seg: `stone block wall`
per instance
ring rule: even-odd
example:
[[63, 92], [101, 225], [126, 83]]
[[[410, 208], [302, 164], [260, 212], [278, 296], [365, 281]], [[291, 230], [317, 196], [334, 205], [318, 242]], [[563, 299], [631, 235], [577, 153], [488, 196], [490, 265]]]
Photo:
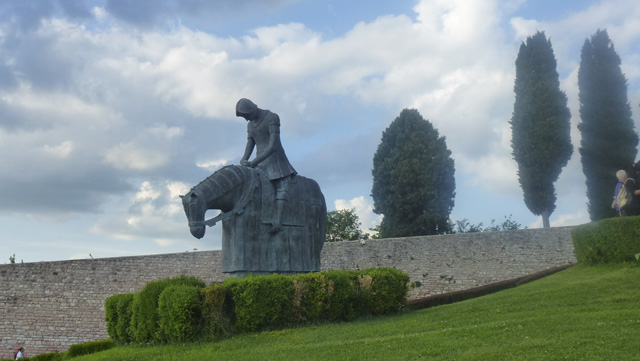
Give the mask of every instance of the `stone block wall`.
[[[225, 280], [226, 275], [221, 272], [221, 250], [185, 253], [115, 258], [0, 265], [0, 358], [10, 358], [17, 346], [24, 346], [28, 356], [55, 351], [65, 351], [70, 345], [107, 338], [104, 316], [104, 301], [109, 295], [139, 291], [150, 281], [178, 276], [182, 274], [193, 275], [208, 283]], [[420, 284], [412, 292], [411, 297], [415, 298], [465, 289], [531, 274], [542, 270], [575, 262], [569, 228], [542, 229], [404, 238], [348, 242], [326, 243], [321, 256], [322, 269], [364, 269], [372, 267], [395, 267], [409, 274], [412, 282]]]

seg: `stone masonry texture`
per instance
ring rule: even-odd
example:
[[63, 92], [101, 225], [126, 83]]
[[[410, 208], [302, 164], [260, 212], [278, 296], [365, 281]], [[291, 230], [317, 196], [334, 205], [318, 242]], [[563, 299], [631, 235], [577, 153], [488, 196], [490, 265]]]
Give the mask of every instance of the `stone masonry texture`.
[[[193, 275], [208, 283], [222, 281], [227, 277], [221, 271], [221, 250], [144, 256], [0, 265], [0, 358], [11, 358], [15, 349], [24, 346], [28, 356], [55, 351], [65, 351], [74, 344], [108, 338], [104, 313], [104, 300], [114, 294], [139, 292], [147, 282], [182, 275]], [[321, 256], [322, 270], [351, 270], [375, 267], [393, 267], [406, 272], [417, 286], [409, 297], [415, 298], [461, 290], [523, 276], [554, 267], [576, 263], [569, 227], [555, 228], [386, 239], [378, 240], [326, 243]]]

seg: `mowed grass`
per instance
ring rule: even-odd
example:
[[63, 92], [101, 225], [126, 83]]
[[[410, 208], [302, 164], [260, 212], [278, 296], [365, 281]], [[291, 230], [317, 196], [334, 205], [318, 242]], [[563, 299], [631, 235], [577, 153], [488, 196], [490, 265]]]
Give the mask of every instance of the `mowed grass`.
[[619, 265], [590, 267], [579, 265], [537, 281], [491, 295], [454, 304], [418, 311], [410, 311], [394, 316], [373, 318], [355, 322], [304, 327], [246, 335], [239, 335], [213, 343], [149, 347], [131, 346], [121, 347], [75, 359], [79, 360], [347, 360], [640, 360], [640, 267]]

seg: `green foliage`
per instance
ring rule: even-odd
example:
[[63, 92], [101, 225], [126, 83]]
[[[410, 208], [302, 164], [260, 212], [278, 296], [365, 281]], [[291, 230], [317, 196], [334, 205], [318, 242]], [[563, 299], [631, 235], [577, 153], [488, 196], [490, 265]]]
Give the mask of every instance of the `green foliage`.
[[10, 263], [11, 264], [15, 264], [15, 252], [13, 255], [9, 257]]
[[371, 285], [363, 290], [368, 294], [370, 308], [371, 315], [384, 315], [400, 311], [405, 307], [408, 290], [409, 276], [405, 273], [396, 269], [390, 268], [374, 268], [362, 272], [360, 279], [364, 281], [371, 277]]
[[235, 332], [234, 325], [234, 305], [231, 296], [226, 287], [221, 284], [211, 284], [203, 289], [204, 304], [203, 307], [203, 316], [205, 323], [205, 330], [206, 338], [213, 339], [217, 336], [224, 336]]
[[131, 329], [134, 340], [139, 343], [145, 343], [154, 341], [161, 342], [164, 338], [159, 328], [158, 302], [160, 295], [165, 288], [176, 285], [187, 285], [196, 286], [202, 288], [205, 286], [203, 282], [192, 276], [184, 276], [168, 279], [150, 282], [139, 292], [134, 295], [132, 306], [132, 310]]
[[616, 218], [611, 218], [579, 226], [572, 230], [572, 238], [577, 260], [588, 264], [607, 263], [632, 262], [636, 259], [636, 255], [640, 250], [640, 217], [618, 217]]
[[581, 60], [578, 77], [581, 124], [577, 125], [581, 133], [581, 144], [580, 151], [583, 171], [586, 177], [588, 208], [591, 220], [595, 221], [616, 216], [616, 211], [611, 208], [612, 198], [617, 181], [615, 174], [617, 170], [630, 168], [636, 156], [639, 135], [636, 134], [627, 95], [627, 81], [621, 70], [621, 60], [615, 50], [606, 30], [599, 30], [589, 39], [585, 40], [581, 53]]
[[404, 109], [382, 134], [382, 138], [373, 159], [373, 183], [371, 195], [374, 201], [374, 212], [385, 215], [379, 228], [381, 238], [441, 234], [447, 232], [449, 215], [454, 205], [455, 190], [454, 163], [444, 137], [440, 137], [438, 131], [414, 109]]
[[323, 318], [329, 302], [331, 284], [327, 279], [323, 273], [310, 273], [293, 276], [292, 280], [294, 291], [294, 295], [292, 303], [293, 318], [295, 322], [301, 323], [315, 321]]
[[130, 329], [132, 313], [132, 305], [134, 294], [119, 294], [108, 297], [105, 302], [105, 319], [107, 323], [107, 332], [110, 338], [118, 343], [123, 344], [129, 343], [131, 340], [131, 334]]
[[47, 353], [41, 354], [31, 357], [28, 358], [29, 361], [60, 361], [64, 360], [66, 354], [64, 353], [53, 352], [51, 353]]
[[146, 299], [156, 297], [157, 301], [154, 310], [155, 329], [147, 334], [154, 337], [138, 341], [137, 336], [132, 340], [139, 343], [157, 342], [181, 343], [202, 340], [213, 340], [219, 337], [238, 332], [250, 332], [268, 329], [275, 329], [298, 324], [320, 321], [346, 321], [369, 315], [383, 315], [402, 310], [406, 304], [409, 277], [401, 271], [388, 268], [373, 268], [362, 271], [333, 271], [286, 276], [278, 275], [231, 278], [222, 283], [203, 287], [203, 283], [192, 277], [186, 277], [150, 282], [137, 294], [114, 295], [108, 298], [105, 305], [108, 332], [113, 340], [124, 343], [122, 333], [128, 337], [127, 330], [119, 331], [119, 322], [123, 319], [137, 320], [139, 326], [144, 318], [135, 313], [142, 312], [147, 315], [149, 310], [134, 304], [141, 303]]
[[101, 340], [99, 341], [94, 341], [73, 345], [69, 349], [67, 352], [67, 356], [72, 358], [78, 356], [91, 354], [107, 350], [115, 346], [115, 342], [112, 340]]
[[324, 311], [324, 319], [331, 321], [350, 321], [367, 314], [369, 305], [364, 293], [360, 290], [360, 283], [358, 277], [358, 272], [337, 270], [323, 272], [329, 285], [328, 290], [329, 299]]
[[353, 209], [336, 210], [327, 212], [327, 221], [326, 242], [332, 242], [339, 241], [364, 240], [369, 239], [369, 235], [360, 229], [361, 223], [354, 207]]
[[[501, 231], [516, 230], [523, 229], [522, 225], [516, 221], [511, 219], [512, 215], [503, 217], [505, 218], [503, 222], [499, 224], [493, 219], [491, 221], [491, 225], [486, 227], [485, 228], [482, 222], [476, 224], [472, 224], [465, 218], [461, 220], [456, 221], [454, 225], [452, 220], [451, 223], [451, 233], [469, 233], [484, 232]], [[528, 227], [524, 227], [525, 230]]]
[[240, 279], [227, 279], [223, 284], [228, 288], [232, 295], [235, 306], [236, 329], [241, 332], [250, 332], [270, 327], [278, 327], [286, 325], [292, 321], [291, 307], [294, 294], [294, 288], [290, 277], [278, 275], [270, 276], [251, 276]]
[[160, 320], [159, 324], [166, 341], [182, 343], [195, 341], [200, 331], [203, 305], [203, 298], [202, 287], [190, 285], [176, 285], [165, 288], [160, 295], [158, 302], [158, 312]]
[[556, 196], [554, 184], [573, 153], [570, 134], [570, 114], [565, 93], [560, 90], [559, 76], [556, 70], [556, 62], [551, 43], [542, 32], [538, 32], [521, 44], [516, 62], [515, 99], [513, 115], [511, 120], [513, 157], [518, 164], [519, 181], [523, 191], [525, 204], [533, 214], [542, 216], [544, 227], [549, 227], [549, 216], [555, 209]]

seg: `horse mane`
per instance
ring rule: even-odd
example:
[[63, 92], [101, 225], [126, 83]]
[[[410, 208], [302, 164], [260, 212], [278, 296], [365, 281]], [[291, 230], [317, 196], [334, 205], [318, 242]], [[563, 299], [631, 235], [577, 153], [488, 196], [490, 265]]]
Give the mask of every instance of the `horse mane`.
[[228, 165], [216, 171], [191, 189], [191, 191], [199, 195], [216, 195], [216, 197], [225, 193], [240, 183], [243, 183], [247, 177], [247, 171], [244, 166], [234, 165]]

